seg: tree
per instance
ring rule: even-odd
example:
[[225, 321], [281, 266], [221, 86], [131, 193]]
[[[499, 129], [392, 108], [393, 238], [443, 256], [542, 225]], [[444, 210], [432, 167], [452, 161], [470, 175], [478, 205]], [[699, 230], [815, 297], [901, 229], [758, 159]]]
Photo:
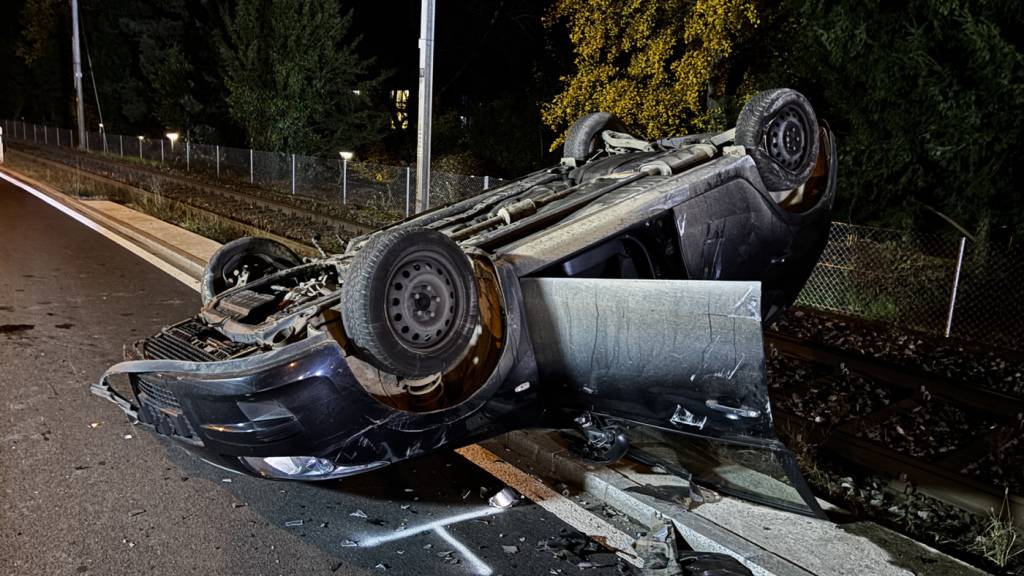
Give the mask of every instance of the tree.
[[333, 0], [238, 0], [233, 14], [225, 14], [226, 33], [219, 44], [229, 113], [244, 128], [251, 146], [270, 150], [315, 153], [351, 149], [378, 138], [385, 126], [386, 116], [371, 107], [369, 95], [382, 78], [369, 75], [372, 61], [359, 58], [356, 52], [357, 40], [347, 40], [352, 20], [351, 13], [341, 14]]
[[[912, 0], [896, 4], [879, 0], [841, 0], [825, 3], [815, 0], [789, 0], [782, 3], [779, 18], [754, 52], [771, 56], [757, 65], [760, 86], [789, 85], [806, 92], [814, 102], [820, 117], [827, 119], [837, 133], [840, 146], [839, 218], [897, 226], [920, 225], [936, 210], [984, 237], [987, 229], [1020, 227], [1024, 233], [1024, 197], [1019, 159], [1019, 143], [1024, 136], [1024, 57], [1018, 45], [1024, 31], [1021, 3], [1008, 0]], [[792, 41], [768, 46], [767, 38], [784, 37]]]
[[121, 29], [138, 42], [138, 65], [148, 89], [150, 113], [159, 124], [161, 129], [189, 129], [193, 127], [203, 108], [196, 98], [193, 78], [196, 70], [184, 48], [184, 26], [190, 19], [184, 0], [166, 0], [157, 4], [143, 3], [129, 16], [120, 19]]
[[729, 81], [734, 44], [751, 35], [758, 25], [759, 17], [754, 0], [667, 0], [660, 2], [641, 0], [557, 0], [547, 22], [550, 28], [564, 21], [575, 53], [575, 73], [563, 78], [564, 88], [542, 111], [544, 122], [560, 133], [581, 115], [598, 110], [613, 112], [628, 126], [651, 138], [682, 134], [694, 129], [705, 130], [720, 126], [724, 120], [717, 99], [730, 91]]

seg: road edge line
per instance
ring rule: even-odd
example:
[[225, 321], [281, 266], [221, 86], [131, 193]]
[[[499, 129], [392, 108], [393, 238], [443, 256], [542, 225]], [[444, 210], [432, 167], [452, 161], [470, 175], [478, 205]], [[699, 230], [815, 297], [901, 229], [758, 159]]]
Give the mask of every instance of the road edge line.
[[[59, 198], [62, 194], [55, 192], [46, 192], [29, 183], [32, 179], [4, 166], [0, 171], [0, 178], [18, 188], [29, 193], [135, 255], [193, 289], [199, 290], [199, 279], [173, 263], [185, 261], [164, 243], [156, 239], [140, 238], [141, 231], [135, 234], [124, 224], [75, 204], [82, 204], [69, 197]], [[153, 252], [168, 252], [162, 257]]]

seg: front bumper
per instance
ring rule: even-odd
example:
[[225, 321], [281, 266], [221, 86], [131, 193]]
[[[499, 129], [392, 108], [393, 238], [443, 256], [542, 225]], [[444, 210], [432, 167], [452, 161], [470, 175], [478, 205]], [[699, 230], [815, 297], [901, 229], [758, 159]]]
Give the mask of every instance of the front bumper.
[[133, 422], [190, 445], [192, 449], [218, 462], [246, 472], [258, 472], [243, 463], [245, 458], [278, 457], [290, 455], [326, 458], [334, 463], [342, 452], [348, 453], [341, 468], [352, 467], [352, 474], [389, 463], [377, 450], [360, 449], [359, 442], [353, 442], [354, 435], [371, 429], [387, 417], [363, 411], [365, 419], [358, 417], [360, 405], [372, 401], [355, 380], [338, 345], [328, 336], [310, 338], [278, 350], [242, 359], [217, 362], [193, 362], [173, 360], [143, 360], [122, 362], [110, 368], [91, 389], [93, 393], [117, 404]]

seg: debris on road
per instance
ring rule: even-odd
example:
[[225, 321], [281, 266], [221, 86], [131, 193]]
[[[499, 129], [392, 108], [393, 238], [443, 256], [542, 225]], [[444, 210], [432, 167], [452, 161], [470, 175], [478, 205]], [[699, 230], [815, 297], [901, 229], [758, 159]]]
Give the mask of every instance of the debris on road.
[[296, 527], [303, 526], [304, 522], [302, 519], [296, 519], [298, 520], [294, 520], [286, 521], [284, 525], [287, 527]]
[[349, 516], [353, 517], [364, 518], [368, 518], [367, 514], [361, 510], [357, 509], [357, 510], [349, 514]]
[[499, 508], [509, 508], [517, 503], [521, 497], [516, 491], [509, 487], [505, 487], [489, 499], [488, 501], [491, 506]]

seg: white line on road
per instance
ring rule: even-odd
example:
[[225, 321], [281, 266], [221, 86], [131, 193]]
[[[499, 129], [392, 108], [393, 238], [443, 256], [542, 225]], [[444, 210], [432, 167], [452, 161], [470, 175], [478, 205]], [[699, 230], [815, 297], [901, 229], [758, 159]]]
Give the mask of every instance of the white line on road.
[[83, 214], [59, 202], [46, 193], [42, 192], [31, 186], [0, 171], [0, 178], [25, 191], [30, 193], [94, 231], [100, 234], [193, 289], [199, 292], [199, 280], [195, 279], [161, 259], [117, 234], [109, 230]]
[[452, 536], [444, 527], [437, 527], [433, 531], [445, 540], [472, 564], [480, 576], [489, 576], [493, 573], [492, 569], [471, 551], [460, 541]]
[[499, 508], [492, 508], [488, 507], [475, 511], [451, 516], [434, 521], [403, 529], [386, 535], [367, 538], [358, 541], [361, 546], [373, 547], [385, 543], [401, 539], [417, 534], [433, 530], [438, 528], [478, 518], [494, 515], [502, 512], [503, 510]]

